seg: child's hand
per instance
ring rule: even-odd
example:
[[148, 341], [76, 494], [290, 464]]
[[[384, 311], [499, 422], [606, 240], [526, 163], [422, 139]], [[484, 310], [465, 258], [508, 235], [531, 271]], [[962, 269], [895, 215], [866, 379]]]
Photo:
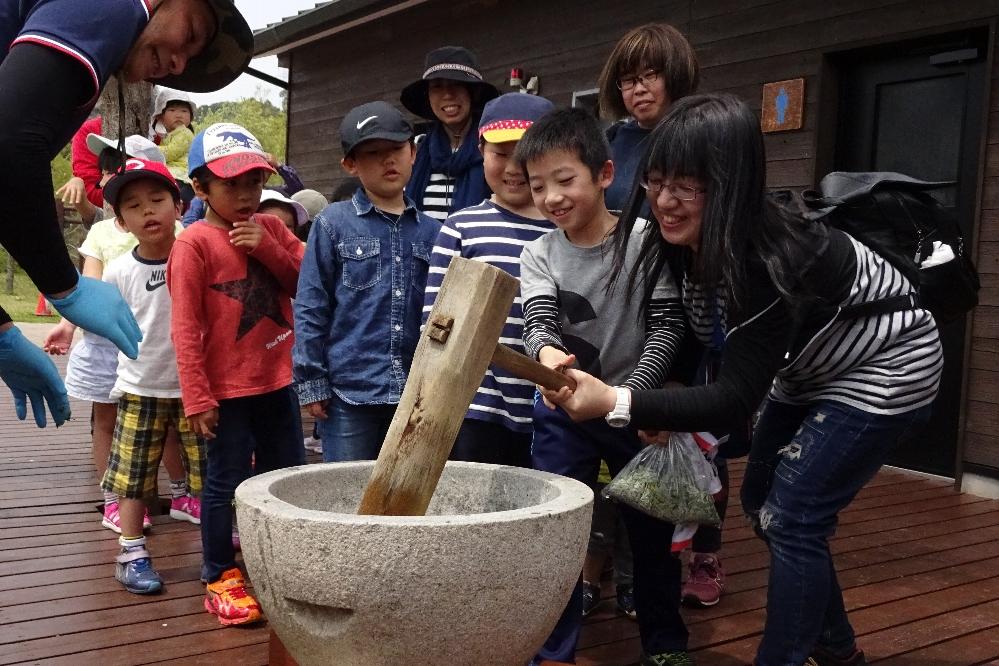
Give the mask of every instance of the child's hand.
[[217, 407], [216, 408], [187, 417], [192, 430], [196, 435], [208, 440], [214, 439], [216, 436], [215, 431], [218, 421], [219, 416]]
[[257, 248], [260, 243], [263, 236], [263, 228], [252, 219], [245, 221], [238, 221], [233, 224], [233, 230], [229, 232], [230, 237], [230, 241], [234, 246], [243, 248], [250, 252]]
[[[546, 346], [539, 351], [539, 362], [548, 367], [563, 373], [576, 362], [575, 355], [568, 354], [554, 347]], [[549, 409], [554, 410], [556, 403], [564, 402], [571, 396], [572, 391], [566, 387], [554, 392], [549, 391], [538, 385], [538, 389], [542, 396], [544, 403]]]
[[86, 198], [86, 190], [84, 182], [81, 178], [73, 176], [67, 182], [56, 191], [56, 196], [60, 197], [64, 204], [77, 205]]
[[56, 324], [43, 341], [42, 349], [46, 352], [53, 355], [63, 355], [68, 353], [72, 343], [74, 333], [76, 328], [72, 323], [65, 319]]
[[306, 404], [306, 409], [313, 418], [325, 420], [328, 418], [326, 408], [328, 404], [329, 400], [324, 400]]

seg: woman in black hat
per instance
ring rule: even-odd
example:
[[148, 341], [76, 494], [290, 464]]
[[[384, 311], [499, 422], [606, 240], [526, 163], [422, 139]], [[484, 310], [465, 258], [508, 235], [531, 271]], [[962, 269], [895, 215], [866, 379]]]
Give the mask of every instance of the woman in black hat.
[[427, 54], [424, 76], [403, 89], [400, 99], [404, 107], [417, 116], [433, 121], [433, 126], [420, 143], [412, 175], [405, 192], [425, 214], [443, 220], [452, 212], [479, 203], [490, 195], [482, 169], [482, 158], [477, 146], [476, 126], [484, 104], [500, 94], [495, 86], [484, 81], [474, 55], [464, 47], [444, 46]]

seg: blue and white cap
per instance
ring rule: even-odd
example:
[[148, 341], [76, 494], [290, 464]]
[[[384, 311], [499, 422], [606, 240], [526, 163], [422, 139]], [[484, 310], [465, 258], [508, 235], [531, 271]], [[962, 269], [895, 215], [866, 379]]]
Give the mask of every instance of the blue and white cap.
[[222, 178], [233, 178], [253, 169], [262, 169], [274, 173], [274, 169], [267, 160], [267, 155], [259, 141], [243, 127], [234, 123], [216, 123], [196, 135], [190, 147], [188, 158], [188, 175], [193, 177], [194, 171], [205, 165], [216, 176]]

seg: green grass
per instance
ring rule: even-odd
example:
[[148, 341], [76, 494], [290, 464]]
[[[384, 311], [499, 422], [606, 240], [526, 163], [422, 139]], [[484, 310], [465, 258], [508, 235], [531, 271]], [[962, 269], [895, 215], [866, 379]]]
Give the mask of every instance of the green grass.
[[58, 321], [58, 315], [50, 317], [35, 316], [34, 312], [37, 306], [38, 290], [32, 282], [19, 267], [15, 272], [13, 294], [6, 294], [6, 253], [0, 253], [0, 307], [7, 311], [13, 320], [17, 322], [47, 322], [54, 323]]

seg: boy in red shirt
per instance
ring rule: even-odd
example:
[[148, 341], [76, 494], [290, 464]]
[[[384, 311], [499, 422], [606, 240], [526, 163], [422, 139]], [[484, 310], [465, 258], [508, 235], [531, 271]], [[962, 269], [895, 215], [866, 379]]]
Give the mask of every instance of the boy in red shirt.
[[232, 532], [232, 503], [236, 486], [250, 476], [253, 454], [257, 473], [304, 463], [300, 414], [292, 384], [291, 351], [294, 342], [290, 299], [295, 295], [303, 246], [278, 217], [256, 213], [264, 183], [273, 171], [259, 142], [243, 126], [219, 122], [195, 136], [189, 155], [189, 171], [196, 194], [207, 202], [206, 216], [178, 237], [168, 263], [167, 280], [173, 300], [172, 336], [176, 350], [185, 413], [195, 433], [209, 440], [206, 449], [207, 467], [203, 485], [201, 518], [203, 554], [202, 578], [207, 584], [205, 607], [225, 625], [250, 623], [263, 619], [259, 604], [246, 592], [244, 578], [236, 564]]

